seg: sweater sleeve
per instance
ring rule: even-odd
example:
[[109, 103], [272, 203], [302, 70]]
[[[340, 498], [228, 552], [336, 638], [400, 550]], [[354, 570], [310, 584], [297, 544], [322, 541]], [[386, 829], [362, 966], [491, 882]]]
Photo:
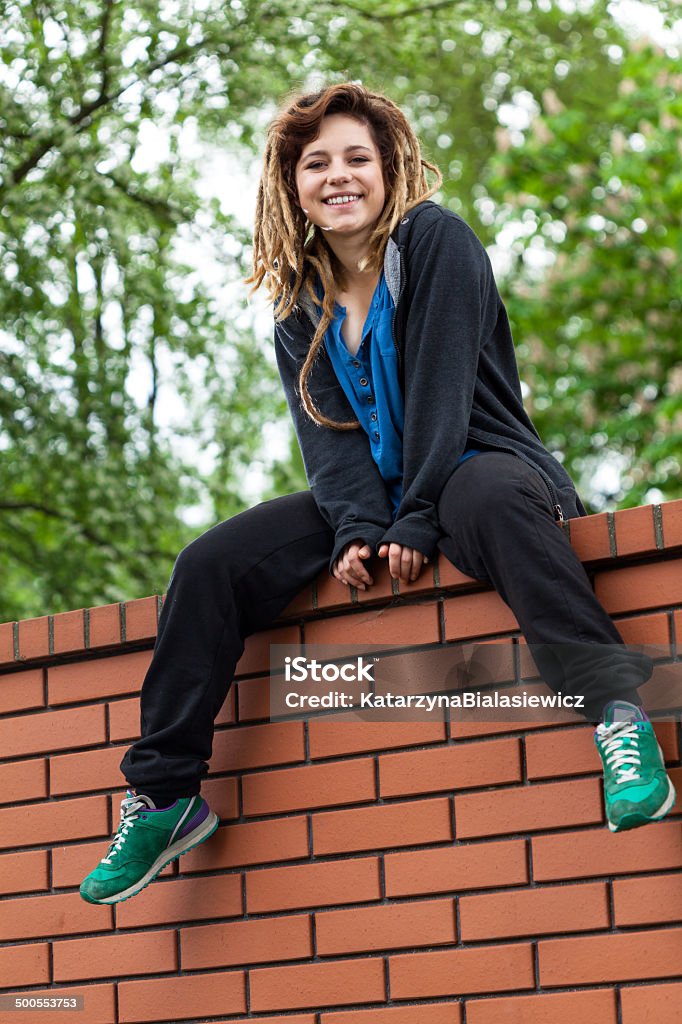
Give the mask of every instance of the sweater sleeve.
[[474, 232], [461, 218], [442, 210], [434, 225], [429, 225], [407, 254], [408, 276], [404, 301], [406, 305], [404, 359], [405, 395], [405, 425], [403, 441], [403, 497], [394, 523], [386, 532], [380, 542], [406, 544], [431, 557], [440, 535], [436, 503], [443, 488], [465, 450], [482, 339], [494, 329], [497, 316], [497, 294], [488, 257]]
[[[299, 364], [285, 344], [281, 324], [275, 326], [275, 350], [278, 367], [303, 459], [307, 480], [320, 513], [335, 534], [334, 545], [329, 564], [330, 575], [334, 564], [345, 545], [358, 539], [375, 551], [379, 540], [392, 521], [392, 511], [386, 487], [371, 453], [367, 436], [361, 429], [340, 431], [320, 425], [311, 420], [302, 405], [298, 391]], [[318, 407], [329, 417], [339, 422], [355, 418], [353, 411], [331, 366], [322, 366], [318, 364], [311, 377], [316, 376], [316, 385], [312, 395]]]

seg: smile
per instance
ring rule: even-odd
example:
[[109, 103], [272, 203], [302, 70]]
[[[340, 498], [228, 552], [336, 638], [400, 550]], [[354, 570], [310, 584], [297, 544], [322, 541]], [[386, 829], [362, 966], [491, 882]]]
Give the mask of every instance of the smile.
[[362, 196], [358, 194], [354, 194], [352, 195], [347, 195], [331, 197], [321, 201], [326, 205], [349, 205], [362, 198]]

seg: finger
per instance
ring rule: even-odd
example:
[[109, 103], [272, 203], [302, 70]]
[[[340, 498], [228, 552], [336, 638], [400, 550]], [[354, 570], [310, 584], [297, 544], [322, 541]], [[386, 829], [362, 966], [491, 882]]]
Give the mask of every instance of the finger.
[[400, 565], [402, 550], [402, 546], [392, 542], [389, 548], [389, 568], [391, 577], [397, 579], [400, 575]]
[[388, 550], [388, 546], [387, 544], [383, 544], [379, 546], [378, 552], [379, 556], [383, 558], [387, 556]]
[[403, 546], [400, 559], [400, 579], [405, 582], [409, 582], [412, 571], [413, 555], [413, 550], [409, 547]]
[[350, 564], [351, 573], [357, 580], [366, 583], [372, 583], [369, 573], [358, 557], [357, 557], [351, 561], [351, 566]]
[[423, 556], [420, 552], [415, 550], [413, 553], [412, 567], [410, 577], [410, 581], [415, 581], [421, 572], [423, 560]]

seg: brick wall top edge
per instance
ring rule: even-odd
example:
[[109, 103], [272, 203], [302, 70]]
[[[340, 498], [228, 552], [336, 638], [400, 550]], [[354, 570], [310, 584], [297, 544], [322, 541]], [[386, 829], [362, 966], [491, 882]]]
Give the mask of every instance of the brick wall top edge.
[[[134, 600], [68, 611], [0, 624], [0, 667], [7, 669], [74, 659], [85, 654], [95, 656], [123, 649], [130, 650], [153, 646], [163, 597], [154, 595]], [[570, 520], [562, 526], [583, 563], [602, 569], [640, 561], [649, 563], [666, 560], [682, 548], [682, 498], [659, 504], [650, 504]], [[403, 585], [391, 580], [386, 565], [377, 566], [372, 593], [341, 587], [325, 573], [296, 597], [277, 621], [283, 624], [293, 619], [371, 605], [377, 608], [399, 597], [426, 599], [446, 591], [481, 588], [481, 584], [455, 569], [442, 555], [422, 571], [420, 579], [413, 584]]]

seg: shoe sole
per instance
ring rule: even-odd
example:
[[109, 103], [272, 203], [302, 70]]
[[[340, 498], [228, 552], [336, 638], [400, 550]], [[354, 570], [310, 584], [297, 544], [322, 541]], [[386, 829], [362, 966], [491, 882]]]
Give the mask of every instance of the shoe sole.
[[670, 779], [668, 777], [669, 790], [668, 795], [663, 803], [653, 815], [647, 816], [640, 812], [633, 812], [624, 816], [620, 823], [616, 825], [609, 820], [608, 823], [609, 830], [613, 833], [624, 831], [661, 820], [670, 810], [676, 802], [676, 791]]
[[127, 889], [106, 898], [96, 899], [80, 891], [81, 898], [92, 904], [104, 904], [109, 905], [125, 901], [138, 893], [152, 882], [165, 866], [205, 841], [218, 828], [219, 818], [212, 810], [199, 828], [164, 850], [141, 879]]

